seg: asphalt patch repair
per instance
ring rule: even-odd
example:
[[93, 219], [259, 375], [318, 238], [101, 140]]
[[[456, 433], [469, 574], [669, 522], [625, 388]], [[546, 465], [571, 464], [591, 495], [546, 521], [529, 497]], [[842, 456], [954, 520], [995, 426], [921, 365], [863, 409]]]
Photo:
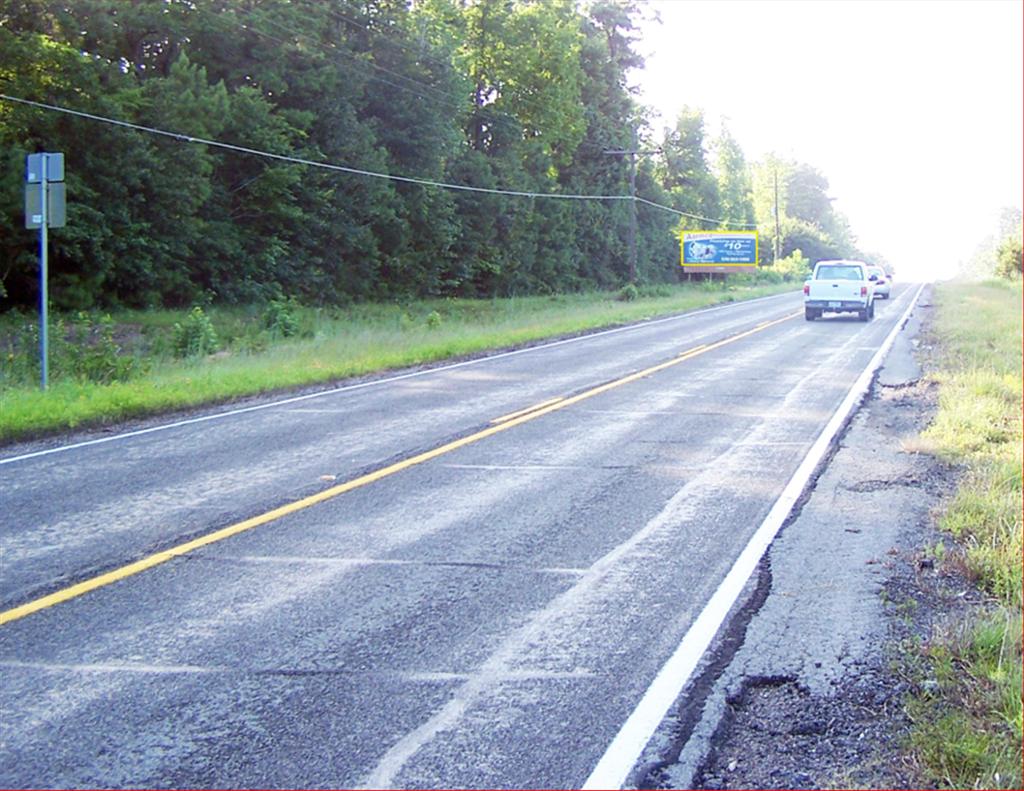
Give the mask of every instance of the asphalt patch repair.
[[916, 436], [930, 423], [937, 407], [937, 386], [921, 375], [915, 359], [930, 312], [927, 290], [862, 405], [796, 518], [780, 533], [762, 562], [758, 581], [753, 579], [738, 633], [723, 638], [704, 672], [703, 689], [686, 690], [643, 757], [633, 784], [643, 788], [933, 788], [906, 749], [910, 725], [903, 703], [918, 682], [901, 672], [901, 655], [914, 640], [926, 641], [937, 627], [983, 599], [953, 563], [935, 563], [930, 550], [944, 537], [935, 527], [936, 515], [955, 490], [960, 471], [914, 449]]

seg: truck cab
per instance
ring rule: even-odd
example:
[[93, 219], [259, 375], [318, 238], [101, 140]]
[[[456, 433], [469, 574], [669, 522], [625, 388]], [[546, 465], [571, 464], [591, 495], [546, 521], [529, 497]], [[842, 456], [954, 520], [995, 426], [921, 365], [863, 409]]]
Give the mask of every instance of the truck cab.
[[823, 260], [816, 263], [810, 278], [805, 282], [804, 289], [805, 318], [809, 322], [821, 317], [825, 312], [838, 313], [856, 313], [861, 321], [869, 321], [874, 315], [874, 291], [869, 266], [862, 261], [850, 260]]

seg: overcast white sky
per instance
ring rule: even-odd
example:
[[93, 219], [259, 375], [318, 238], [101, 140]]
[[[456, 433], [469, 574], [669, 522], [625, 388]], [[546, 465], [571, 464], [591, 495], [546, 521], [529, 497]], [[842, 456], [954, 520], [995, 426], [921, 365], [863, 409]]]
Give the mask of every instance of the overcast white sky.
[[1000, 208], [1024, 202], [1024, 3], [1012, 0], [648, 0], [646, 16], [657, 10], [663, 23], [645, 22], [638, 50], [647, 58], [644, 70], [633, 75], [644, 102], [661, 112], [661, 126], [669, 125], [684, 104], [703, 108], [714, 132], [722, 116], [751, 161], [773, 151], [814, 165], [829, 179], [836, 206], [847, 215], [862, 248], [883, 252], [903, 278], [949, 275], [995, 227]]

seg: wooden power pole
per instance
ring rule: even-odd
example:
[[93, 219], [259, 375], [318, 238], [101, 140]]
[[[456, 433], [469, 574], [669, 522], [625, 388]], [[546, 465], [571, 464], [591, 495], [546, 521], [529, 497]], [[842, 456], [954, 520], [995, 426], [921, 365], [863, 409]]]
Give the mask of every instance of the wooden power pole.
[[773, 242], [773, 267], [779, 258], [780, 246], [780, 231], [779, 208], [778, 177], [777, 166], [773, 167], [774, 185], [774, 212], [775, 230]]
[[637, 129], [634, 125], [631, 130], [632, 144], [631, 149], [607, 149], [603, 152], [608, 155], [628, 155], [630, 159], [629, 176], [629, 188], [631, 211], [627, 238], [629, 283], [635, 283], [637, 278], [637, 263], [638, 257], [637, 246], [638, 224], [636, 192], [637, 158], [640, 155], [660, 154], [661, 148], [648, 151], [640, 151], [638, 147]]

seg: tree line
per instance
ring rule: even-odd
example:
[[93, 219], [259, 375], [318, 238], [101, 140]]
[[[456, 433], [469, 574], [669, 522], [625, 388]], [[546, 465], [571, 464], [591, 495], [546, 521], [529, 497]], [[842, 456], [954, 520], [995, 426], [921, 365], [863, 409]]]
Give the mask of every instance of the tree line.
[[[0, 0], [0, 94], [282, 156], [271, 159], [0, 99], [0, 297], [4, 308], [31, 305], [38, 298], [36, 236], [23, 228], [24, 161], [31, 151], [64, 151], [67, 160], [68, 226], [51, 234], [51, 299], [61, 308], [180, 306], [202, 299], [249, 303], [288, 294], [313, 305], [430, 296], [485, 296], [556, 292], [678, 279], [678, 231], [758, 224], [765, 264], [773, 255], [775, 181], [780, 182], [780, 255], [799, 249], [810, 258], [856, 254], [855, 239], [844, 217], [832, 207], [825, 176], [808, 164], [772, 158], [750, 164], [726, 127], [712, 138], [701, 110], [686, 107], [667, 129], [656, 130], [629, 81], [644, 65], [636, 49], [642, 3], [627, 0], [341, 0]], [[454, 190], [315, 167], [290, 160], [306, 160], [443, 183], [534, 194], [630, 196], [632, 150], [654, 152], [635, 160], [635, 204], [629, 200], [562, 200]], [[712, 220], [694, 220], [652, 204]]]
[[995, 219], [992, 232], [980, 241], [973, 253], [969, 258], [960, 262], [958, 275], [970, 279], [985, 279], [993, 276], [1011, 280], [1018, 279], [1024, 276], [1024, 248], [1022, 241], [1024, 237], [1023, 214], [1019, 207], [1003, 207]]

